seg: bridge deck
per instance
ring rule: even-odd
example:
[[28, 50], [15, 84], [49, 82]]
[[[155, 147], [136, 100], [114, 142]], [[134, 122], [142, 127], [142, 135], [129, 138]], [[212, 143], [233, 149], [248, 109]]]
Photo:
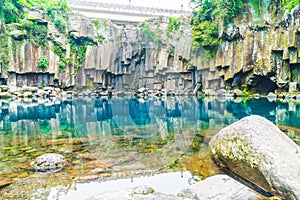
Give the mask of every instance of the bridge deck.
[[86, 1], [76, 0], [68, 0], [68, 4], [69, 3], [73, 10], [77, 11], [82, 14], [94, 18], [102, 18], [109, 19], [120, 24], [128, 23], [137, 23], [143, 21], [147, 19], [156, 17], [161, 16], [186, 16], [191, 15], [191, 11], [181, 10], [168, 9], [148, 7], [135, 6], [127, 5], [115, 4], [99, 2]]

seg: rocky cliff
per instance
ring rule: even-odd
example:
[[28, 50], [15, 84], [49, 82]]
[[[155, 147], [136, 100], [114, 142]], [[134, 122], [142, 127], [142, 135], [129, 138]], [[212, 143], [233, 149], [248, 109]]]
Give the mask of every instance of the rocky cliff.
[[206, 88], [216, 89], [224, 87], [230, 88], [247, 86], [257, 92], [264, 93], [280, 89], [293, 91], [297, 89], [296, 85], [300, 83], [299, 71], [300, 69], [299, 60], [300, 56], [299, 51], [299, 6], [295, 8], [290, 13], [280, 10], [276, 4], [276, 1], [271, 1], [268, 0], [255, 3], [257, 1], [250, 1], [245, 8], [244, 15], [238, 18], [221, 31], [220, 36], [222, 40], [214, 57], [196, 56], [192, 58], [193, 62], [197, 68], [197, 72], [205, 87]]
[[[76, 89], [87, 88], [111, 88], [117, 90], [134, 90], [141, 87], [157, 90], [163, 89], [180, 93], [191, 93], [195, 87], [215, 90], [223, 88], [230, 89], [246, 87], [254, 92], [265, 93], [279, 89], [293, 91], [298, 90], [300, 79], [299, 74], [300, 70], [299, 37], [299, 13], [299, 6], [295, 8], [289, 13], [279, 10], [275, 1], [265, 0], [258, 3], [249, 3], [245, 6], [243, 15], [238, 17], [226, 27], [220, 27], [220, 35], [221, 41], [216, 53], [209, 54], [204, 49], [196, 52], [192, 51], [192, 29], [189, 17], [173, 18], [158, 18], [147, 21], [137, 26], [130, 25], [118, 26], [108, 21], [86, 18], [75, 13], [69, 13], [67, 29], [62, 31], [45, 17], [44, 13], [36, 11], [30, 11], [26, 20], [36, 23], [39, 31], [43, 26], [46, 30], [45, 34], [38, 35], [39, 40], [34, 43], [32, 38], [20, 24], [13, 24], [2, 26], [1, 41], [1, 84], [8, 84], [12, 89], [23, 85], [71, 87]], [[44, 71], [38, 67], [38, 59], [44, 55], [49, 59], [48, 66]], [[47, 40], [42, 43], [43, 38]]]

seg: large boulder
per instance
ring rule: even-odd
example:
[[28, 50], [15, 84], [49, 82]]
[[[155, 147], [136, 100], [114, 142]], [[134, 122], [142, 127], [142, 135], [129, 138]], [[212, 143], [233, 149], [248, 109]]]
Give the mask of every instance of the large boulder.
[[223, 129], [211, 139], [210, 146], [214, 159], [219, 165], [224, 167], [248, 181], [273, 194], [281, 197], [284, 199], [300, 199], [300, 147], [296, 144], [277, 127], [273, 123], [262, 117], [255, 115], [244, 118]]

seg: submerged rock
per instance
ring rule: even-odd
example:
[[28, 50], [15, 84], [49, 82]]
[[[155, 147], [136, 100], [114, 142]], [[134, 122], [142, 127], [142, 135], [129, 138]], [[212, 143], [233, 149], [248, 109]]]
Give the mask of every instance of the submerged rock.
[[4, 177], [0, 177], [0, 188], [2, 188], [11, 184], [12, 184], [12, 179], [10, 178]]
[[31, 164], [34, 168], [36, 171], [45, 172], [55, 172], [60, 170], [64, 167], [66, 163], [65, 159], [62, 155], [54, 153], [49, 153], [40, 156], [35, 159]]
[[300, 199], [300, 147], [295, 143], [272, 123], [266, 119], [256, 115], [252, 116], [246, 117], [221, 130], [210, 142], [210, 147], [216, 162], [220, 165], [228, 169], [232, 172], [253, 183], [259, 187], [275, 195], [277, 195], [285, 199]]

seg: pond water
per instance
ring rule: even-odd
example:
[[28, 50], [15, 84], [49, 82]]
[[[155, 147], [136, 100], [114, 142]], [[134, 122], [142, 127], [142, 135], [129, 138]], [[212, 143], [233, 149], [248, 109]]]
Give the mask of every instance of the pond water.
[[[57, 194], [60, 199], [64, 199], [74, 191], [74, 183], [80, 184], [92, 180], [96, 186], [90, 188], [98, 187], [96, 183], [107, 185], [114, 184], [113, 188], [117, 188], [118, 183], [113, 180], [138, 180], [145, 183], [150, 180], [140, 178], [156, 175], [158, 180], [165, 175], [172, 177], [172, 173], [189, 173], [188, 179], [207, 177], [219, 173], [219, 169], [210, 159], [208, 145], [210, 138], [222, 128], [246, 116], [253, 114], [261, 115], [272, 121], [291, 138], [299, 144], [300, 138], [300, 104], [295, 102], [288, 102], [270, 101], [264, 98], [247, 100], [243, 99], [176, 97], [145, 99], [129, 98], [115, 98], [75, 99], [64, 100], [54, 99], [46, 99], [0, 100], [0, 199], [42, 199], [53, 194], [53, 188], [61, 188]], [[30, 164], [36, 157], [46, 153], [60, 153], [66, 158], [67, 164], [60, 172], [46, 174], [34, 171]], [[187, 180], [177, 176], [178, 180], [187, 184]]]

